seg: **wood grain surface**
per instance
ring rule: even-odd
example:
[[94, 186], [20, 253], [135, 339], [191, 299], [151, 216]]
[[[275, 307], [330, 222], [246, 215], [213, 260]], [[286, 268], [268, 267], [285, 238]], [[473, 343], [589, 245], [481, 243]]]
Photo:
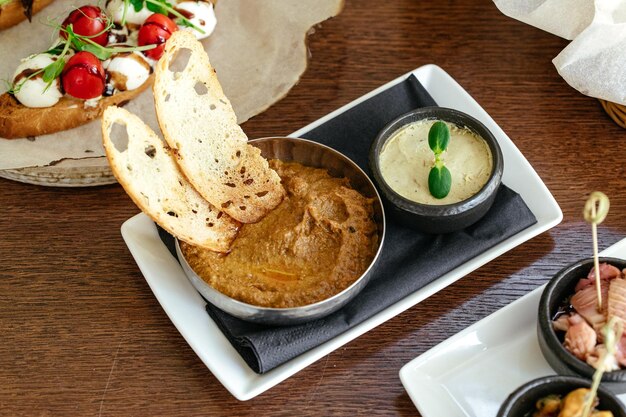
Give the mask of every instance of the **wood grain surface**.
[[442, 291], [327, 356], [267, 392], [247, 402], [239, 402], [225, 390], [184, 341], [156, 301], [121, 238], [120, 225], [139, 211], [118, 185], [81, 189], [55, 189], [0, 180], [0, 336], [0, 416], [168, 416], [223, 415], [227, 416], [304, 415], [418, 415], [401, 384], [397, 372], [406, 362], [540, 285], [564, 265], [590, 254], [591, 234], [580, 213], [588, 192], [601, 189], [611, 197], [611, 213], [599, 229], [600, 248], [608, 247], [626, 235], [625, 131], [610, 120], [597, 100], [582, 95], [568, 86], [558, 75], [551, 61], [568, 42], [502, 15], [491, 1], [351, 0], [339, 16], [319, 27], [309, 39], [311, 58], [308, 70], [287, 97], [243, 126], [250, 137], [288, 134], [407, 71], [432, 62], [444, 68], [476, 99], [512, 139], [550, 189], [563, 210], [564, 220], [560, 225], [509, 252]]

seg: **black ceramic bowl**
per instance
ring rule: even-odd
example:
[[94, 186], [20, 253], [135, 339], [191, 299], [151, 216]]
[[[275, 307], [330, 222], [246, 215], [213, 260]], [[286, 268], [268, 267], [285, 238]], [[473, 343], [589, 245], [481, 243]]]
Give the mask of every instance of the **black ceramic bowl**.
[[[575, 357], [563, 346], [562, 333], [560, 338], [552, 327], [552, 320], [562, 302], [570, 295], [574, 294], [574, 289], [580, 278], [586, 277], [593, 266], [593, 258], [581, 260], [562, 269], [549, 281], [541, 296], [538, 312], [538, 325], [537, 329], [539, 345], [544, 356], [552, 368], [559, 374], [581, 376], [590, 379], [595, 371], [593, 367]], [[626, 393], [626, 369], [603, 373], [602, 382], [604, 386], [619, 394]], [[621, 270], [626, 268], [626, 260], [601, 256], [600, 263], [606, 262], [615, 266]]]
[[[579, 377], [563, 376], [555, 376], [540, 377], [523, 385], [509, 395], [500, 408], [497, 417], [524, 417], [532, 415], [532, 410], [534, 410], [536, 401], [548, 395], [552, 394], [565, 396], [568, 393], [578, 388], [589, 388], [591, 385], [591, 381]], [[620, 400], [612, 393], [601, 385], [596, 393], [599, 400], [598, 410], [611, 411], [615, 417], [626, 417], [626, 410]]]
[[[504, 160], [500, 147], [495, 137], [488, 128], [475, 118], [457, 110], [439, 107], [424, 107], [412, 111], [401, 116], [390, 123], [378, 134], [370, 149], [369, 162], [373, 177], [381, 192], [387, 214], [405, 225], [426, 233], [447, 233], [465, 228], [476, 222], [485, 215], [493, 203], [503, 174]], [[409, 124], [422, 120], [433, 120], [442, 120], [462, 128], [467, 128], [485, 140], [490, 148], [493, 160], [493, 169], [490, 177], [485, 185], [474, 195], [467, 199], [457, 203], [444, 205], [431, 205], [414, 202], [402, 196], [393, 190], [382, 177], [379, 162], [379, 156], [386, 142], [400, 129]]]

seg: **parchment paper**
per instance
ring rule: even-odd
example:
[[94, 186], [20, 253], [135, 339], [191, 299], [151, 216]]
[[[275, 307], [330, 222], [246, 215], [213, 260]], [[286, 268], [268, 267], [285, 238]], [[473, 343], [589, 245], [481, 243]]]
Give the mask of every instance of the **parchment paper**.
[[[222, 0], [217, 3], [216, 13], [218, 22], [215, 32], [203, 42], [226, 94], [232, 103], [240, 123], [261, 112], [286, 95], [306, 68], [307, 54], [305, 39], [311, 27], [339, 13], [343, 6], [343, 0]], [[0, 139], [0, 170], [53, 165], [51, 169], [40, 169], [0, 172], [1, 176], [37, 183], [40, 175], [44, 184], [71, 185], [74, 177], [79, 185], [95, 185], [100, 181], [91, 179], [89, 184], [81, 184], [80, 173], [103, 169], [103, 177], [111, 178], [101, 144], [100, 120], [65, 132], [28, 139]], [[43, 24], [48, 17], [65, 16], [72, 6], [96, 2], [57, 0], [33, 19], [33, 25], [24, 22], [9, 30], [0, 32], [0, 78], [9, 79], [20, 60], [29, 54], [44, 51], [52, 42], [53, 29]], [[146, 91], [129, 103], [125, 108], [137, 114], [158, 132], [151, 91]], [[53, 170], [53, 181], [46, 179]], [[62, 178], [65, 171], [70, 178]], [[1, 86], [0, 91], [5, 91], [7, 87]]]
[[594, 15], [594, 6], [593, 1], [589, 0], [494, 0], [494, 2], [501, 12], [508, 16], [516, 19], [566, 39], [572, 40], [590, 24]]
[[494, 0], [495, 4], [504, 14], [572, 41], [553, 61], [558, 72], [568, 84], [583, 94], [621, 104], [626, 105], [626, 0]]
[[595, 13], [592, 23], [573, 40], [553, 61], [560, 75], [573, 87], [583, 94], [616, 103], [626, 105], [626, 0], [595, 0]]

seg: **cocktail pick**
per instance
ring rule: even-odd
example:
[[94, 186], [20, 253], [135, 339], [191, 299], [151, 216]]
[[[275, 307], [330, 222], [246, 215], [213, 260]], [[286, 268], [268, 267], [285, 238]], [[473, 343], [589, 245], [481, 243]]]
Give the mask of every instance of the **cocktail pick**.
[[604, 342], [605, 350], [600, 356], [597, 368], [592, 377], [592, 385], [590, 391], [586, 394], [582, 417], [589, 417], [591, 412], [596, 395], [599, 386], [604, 372], [608, 370], [611, 364], [615, 362], [617, 347], [618, 342], [621, 338], [623, 330], [623, 324], [620, 318], [613, 316], [606, 325], [601, 329], [604, 336]]
[[599, 268], [597, 235], [597, 225], [603, 222], [608, 213], [610, 204], [609, 199], [604, 193], [596, 191], [591, 193], [584, 207], [583, 213], [585, 221], [591, 224], [592, 230], [593, 252], [594, 260], [595, 280], [597, 295], [597, 308], [598, 312], [602, 312], [602, 299], [600, 279]]

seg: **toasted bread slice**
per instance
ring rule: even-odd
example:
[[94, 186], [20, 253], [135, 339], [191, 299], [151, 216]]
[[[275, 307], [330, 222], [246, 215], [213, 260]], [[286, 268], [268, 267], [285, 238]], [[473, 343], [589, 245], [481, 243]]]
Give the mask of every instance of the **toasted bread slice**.
[[100, 117], [106, 107], [114, 105], [119, 106], [126, 104], [130, 100], [138, 95], [152, 84], [154, 77], [153, 73], [138, 89], [115, 93], [111, 96], [105, 97], [97, 101], [95, 107], [85, 106], [85, 101], [67, 96], [62, 97], [58, 103], [51, 107], [39, 108], [30, 108], [19, 103], [12, 94], [5, 93], [0, 96], [0, 138], [11, 139], [29, 137], [53, 133], [77, 127]]
[[[12, 0], [0, 7], [0, 30], [8, 28], [28, 18], [27, 11], [21, 0]], [[54, 0], [33, 0], [30, 13], [31, 17], [53, 1]]]
[[[103, 116], [102, 125], [103, 143], [112, 171], [125, 190], [139, 208], [158, 224], [177, 238], [190, 244], [225, 253], [237, 234], [239, 224], [203, 199], [187, 181], [179, 170], [169, 150], [161, 139], [138, 117], [123, 109], [114, 106], [106, 109]], [[127, 148], [120, 152], [110, 134], [114, 124], [125, 126], [128, 138]]]
[[[175, 152], [177, 162], [188, 179], [203, 197], [238, 221], [245, 223], [256, 222], [280, 203], [285, 194], [278, 175], [270, 167], [257, 148], [247, 144], [247, 137], [238, 125], [232, 106], [224, 94], [205, 50], [192, 34], [186, 31], [177, 31], [167, 42], [163, 56], [157, 64], [155, 83], [153, 87], [157, 117], [166, 141]], [[181, 50], [191, 51], [186, 67], [180, 72], [169, 69]]]

